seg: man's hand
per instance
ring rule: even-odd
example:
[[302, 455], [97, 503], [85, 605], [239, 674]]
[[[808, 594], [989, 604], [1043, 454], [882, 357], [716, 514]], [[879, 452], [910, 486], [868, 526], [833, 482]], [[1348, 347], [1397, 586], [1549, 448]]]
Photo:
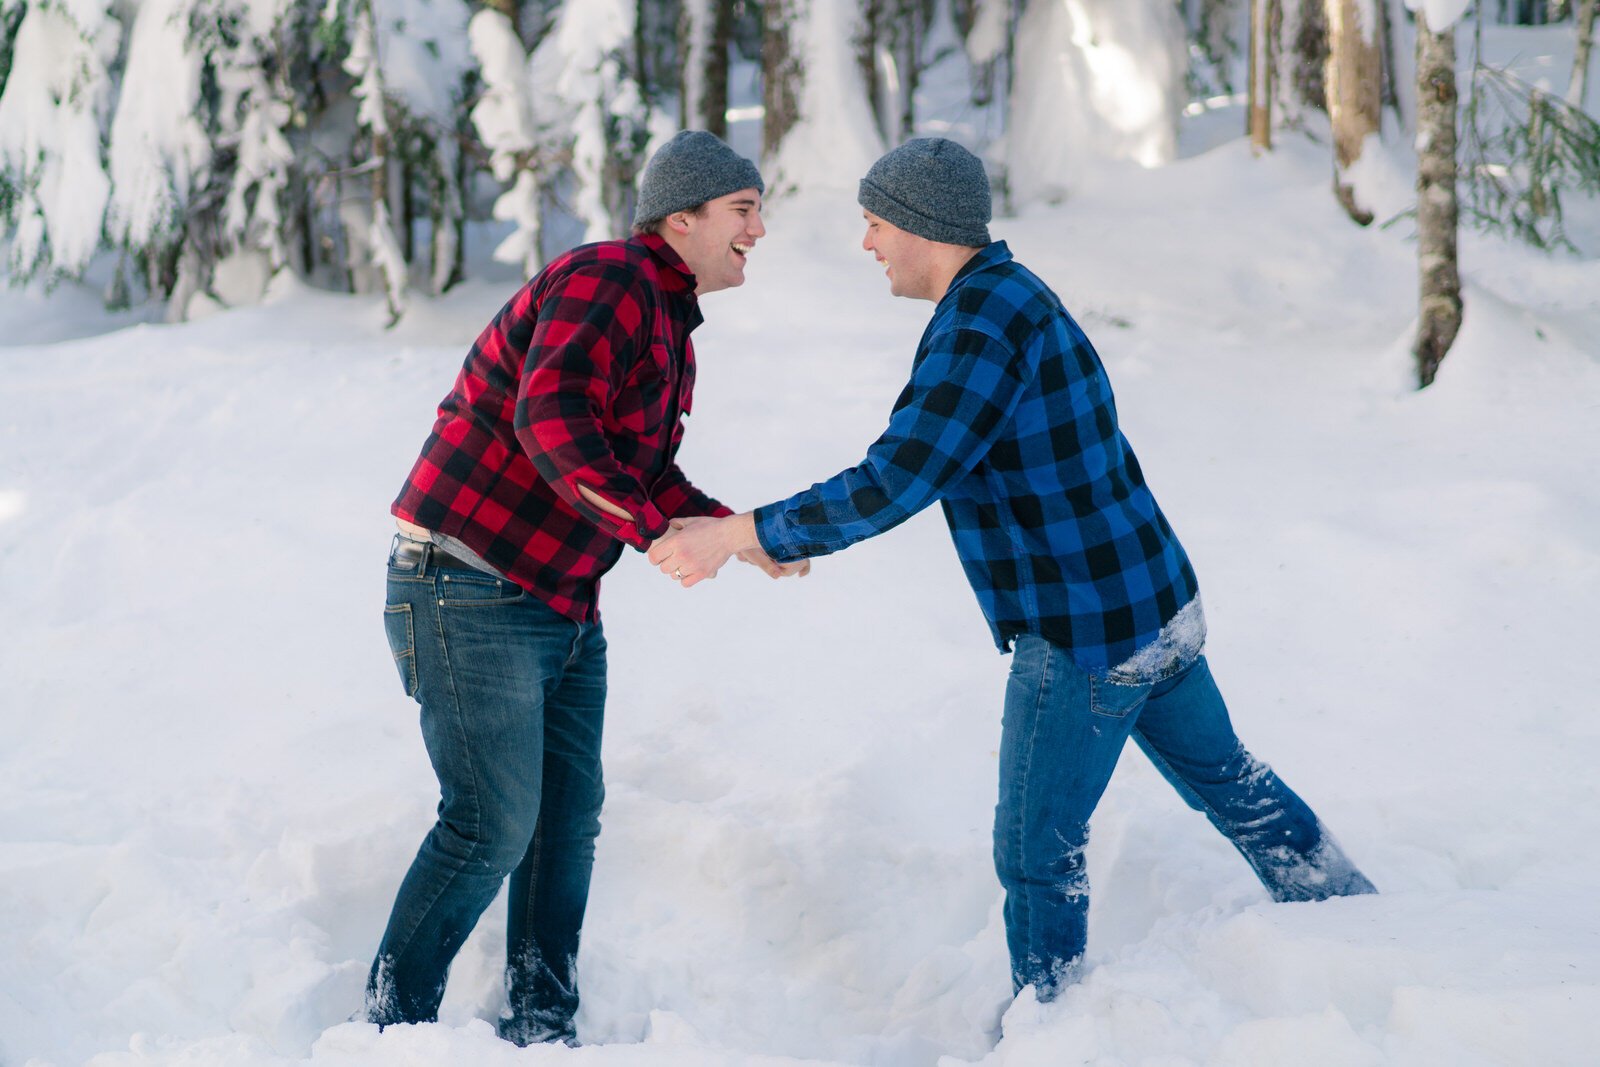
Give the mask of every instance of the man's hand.
[[739, 552], [735, 555], [740, 561], [756, 566], [770, 577], [776, 579], [791, 576], [803, 577], [809, 573], [811, 560], [805, 559], [788, 564], [780, 564], [771, 559], [763, 550], [758, 548]]
[[747, 513], [725, 518], [695, 517], [672, 520], [671, 531], [653, 544], [648, 553], [651, 563], [687, 588], [705, 579], [714, 578], [728, 559], [736, 555], [756, 565], [774, 577], [803, 573], [810, 568], [806, 561], [784, 567], [772, 562], [762, 550], [756, 537], [753, 516]]

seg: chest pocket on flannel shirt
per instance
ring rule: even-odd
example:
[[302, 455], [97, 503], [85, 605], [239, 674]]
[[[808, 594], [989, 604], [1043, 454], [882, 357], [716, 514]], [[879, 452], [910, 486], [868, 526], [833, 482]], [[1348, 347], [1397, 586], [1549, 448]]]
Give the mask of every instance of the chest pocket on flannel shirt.
[[637, 360], [624, 379], [623, 384], [613, 402], [613, 415], [619, 427], [630, 434], [647, 441], [661, 433], [672, 407], [671, 356], [664, 344], [652, 344], [645, 355]]

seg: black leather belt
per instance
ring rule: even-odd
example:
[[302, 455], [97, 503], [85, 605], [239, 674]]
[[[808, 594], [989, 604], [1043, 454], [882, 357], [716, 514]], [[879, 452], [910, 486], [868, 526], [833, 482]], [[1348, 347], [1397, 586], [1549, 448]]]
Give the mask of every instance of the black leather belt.
[[399, 536], [394, 552], [397, 563], [420, 565], [425, 561], [431, 569], [441, 567], [476, 571], [480, 569], [453, 555], [436, 544], [420, 541], [404, 536]]

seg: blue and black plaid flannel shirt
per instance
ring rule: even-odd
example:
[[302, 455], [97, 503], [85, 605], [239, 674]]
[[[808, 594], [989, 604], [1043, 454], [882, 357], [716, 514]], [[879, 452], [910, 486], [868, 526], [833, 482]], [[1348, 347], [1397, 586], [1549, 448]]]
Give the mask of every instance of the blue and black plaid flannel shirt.
[[[1002, 652], [1016, 635], [1035, 634], [1068, 650], [1085, 670], [1104, 677], [1162, 638], [1162, 628], [1196, 597], [1199, 586], [1187, 556], [1148, 489], [1133, 452], [1119, 430], [1112, 391], [1095, 349], [1052, 291], [996, 241], [978, 253], [956, 276], [921, 339], [908, 384], [896, 402], [889, 424], [859, 465], [754, 514], [758, 537], [766, 552], [779, 562], [831, 553], [897, 525], [937, 499], [941, 500], [961, 562]], [[1203, 628], [1187, 642], [1196, 652]]]

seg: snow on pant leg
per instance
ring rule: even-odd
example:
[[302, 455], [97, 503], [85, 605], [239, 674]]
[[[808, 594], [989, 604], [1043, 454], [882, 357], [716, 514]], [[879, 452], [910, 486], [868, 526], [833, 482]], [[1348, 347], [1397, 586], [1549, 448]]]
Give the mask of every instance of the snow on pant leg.
[[507, 875], [525, 855], [539, 816], [544, 750], [544, 707], [547, 693], [558, 684], [578, 626], [513, 584], [479, 572], [448, 568], [405, 571], [391, 560], [387, 618], [392, 647], [402, 628], [393, 623], [398, 614], [410, 631], [423, 738], [441, 790], [437, 821], [424, 840], [400, 888], [367, 982], [367, 1015], [378, 1024], [435, 1020], [451, 962]]
[[1276, 901], [1301, 901], [1376, 891], [1342, 851], [1306, 803], [1266, 765], [1252, 757], [1235, 734], [1222, 697], [1202, 656], [1187, 670], [1154, 686], [1134, 729], [1134, 740], [1190, 806], [1201, 812], [1237, 847]]
[[526, 855], [510, 878], [507, 938], [507, 985], [511, 1016], [500, 1023], [500, 1035], [520, 1045], [575, 1038], [573, 1019], [579, 1004], [576, 962], [604, 796], [601, 762], [601, 743], [606, 684], [606, 643], [599, 622], [580, 626], [559, 685], [546, 696], [543, 787], [539, 823]]
[[1035, 636], [1017, 638], [1004, 709], [1000, 758], [1000, 787], [994, 827], [994, 861], [1005, 895], [1004, 914], [1015, 989], [1033, 985], [1040, 1000], [1051, 1000], [1072, 977], [1085, 947], [1089, 891], [1084, 858], [1089, 818], [1105, 789], [1149, 686], [1127, 686], [1094, 681], [1065, 651]]

